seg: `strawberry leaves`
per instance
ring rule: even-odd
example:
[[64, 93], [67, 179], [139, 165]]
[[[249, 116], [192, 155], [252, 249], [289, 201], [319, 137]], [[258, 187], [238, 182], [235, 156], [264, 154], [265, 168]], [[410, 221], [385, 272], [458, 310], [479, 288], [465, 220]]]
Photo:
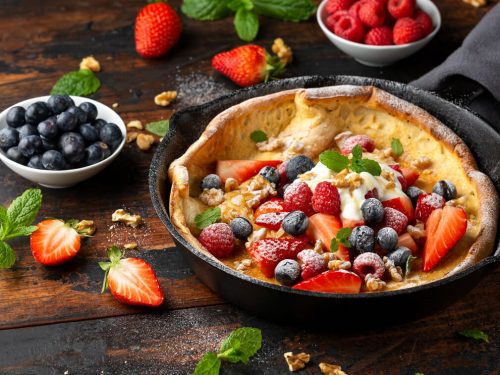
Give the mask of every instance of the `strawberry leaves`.
[[381, 168], [378, 162], [370, 159], [364, 159], [362, 156], [362, 149], [360, 145], [356, 145], [352, 150], [352, 158], [350, 159], [346, 156], [342, 155], [336, 151], [328, 150], [320, 154], [320, 162], [333, 171], [338, 173], [344, 169], [350, 169], [354, 172], [358, 173], [365, 172], [372, 174], [374, 176], [380, 176], [381, 172]]
[[489, 338], [487, 334], [480, 330], [472, 329], [468, 329], [470, 330], [465, 330], [458, 332], [457, 331], [458, 335], [468, 338], [471, 338], [479, 341], [483, 341], [487, 343], [489, 343]]
[[108, 287], [108, 275], [110, 270], [114, 265], [118, 264], [123, 255], [123, 253], [117, 246], [113, 246], [108, 249], [107, 253], [110, 260], [110, 262], [100, 262], [98, 263], [101, 269], [105, 271], [105, 274], [101, 291], [103, 294]]

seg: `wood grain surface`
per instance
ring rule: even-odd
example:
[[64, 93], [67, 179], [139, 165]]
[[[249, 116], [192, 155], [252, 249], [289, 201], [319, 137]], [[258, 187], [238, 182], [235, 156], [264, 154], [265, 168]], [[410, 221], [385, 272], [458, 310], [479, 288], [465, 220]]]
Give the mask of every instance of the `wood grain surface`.
[[[273, 324], [248, 315], [218, 298], [192, 274], [152, 207], [147, 184], [149, 165], [154, 150], [145, 153], [128, 144], [116, 161], [99, 175], [72, 188], [57, 190], [43, 188], [44, 202], [39, 217], [94, 219], [99, 227], [96, 236], [86, 240], [76, 259], [61, 267], [45, 268], [34, 261], [26, 238], [12, 241], [19, 260], [13, 269], [0, 271], [0, 344], [0, 373], [5, 374], [88, 374], [183, 374], [191, 372], [204, 352], [215, 349], [219, 341], [237, 326], [255, 326], [263, 329], [264, 348], [248, 365], [225, 365], [223, 374], [288, 374], [282, 355], [287, 350], [303, 350], [313, 355], [313, 363], [303, 373], [318, 374], [317, 362], [324, 361], [341, 364], [349, 374], [413, 374], [418, 371], [428, 374], [499, 374], [499, 304], [498, 293], [499, 271], [487, 276], [469, 295], [440, 313], [417, 322], [365, 332], [335, 333], [335, 315], [330, 322], [325, 322], [325, 332]], [[184, 32], [179, 43], [166, 57], [156, 60], [143, 60], [134, 52], [133, 27], [135, 16], [145, 2], [134, 0], [127, 1], [91, 0], [73, 2], [60, 0], [2, 0], [0, 6], [0, 110], [26, 98], [47, 94], [59, 76], [77, 68], [82, 57], [92, 54], [101, 62], [102, 72], [97, 74], [103, 87], [91, 97], [108, 105], [119, 103], [117, 110], [126, 122], [137, 118], [144, 123], [170, 117], [173, 111], [207, 101], [237, 88], [212, 70], [210, 60], [215, 53], [239, 45], [231, 19], [212, 22], [196, 22], [183, 17]], [[258, 42], [269, 49], [273, 39], [281, 35], [294, 49], [294, 60], [286, 76], [344, 74], [376, 77], [408, 82], [442, 62], [460, 43], [492, 5], [477, 9], [457, 0], [437, 0], [443, 19], [443, 27], [434, 40], [419, 53], [388, 68], [369, 68], [357, 63], [331, 45], [312, 18], [309, 22], [291, 23], [262, 18]], [[153, 313], [119, 304], [109, 293], [99, 294], [103, 275], [96, 262], [104, 260], [107, 246], [134, 241], [140, 245], [136, 253], [152, 264], [166, 293], [166, 302], [160, 311]], [[6, 204], [33, 184], [13, 173], [2, 164], [0, 168], [0, 204]], [[144, 216], [145, 226], [135, 229], [111, 223], [111, 213], [119, 207]], [[490, 335], [490, 344], [458, 338], [454, 332], [468, 328], [482, 329]], [[157, 107], [152, 100], [158, 92], [174, 89], [179, 91], [179, 99], [166, 109]], [[178, 9], [181, 1], [171, 1]]]

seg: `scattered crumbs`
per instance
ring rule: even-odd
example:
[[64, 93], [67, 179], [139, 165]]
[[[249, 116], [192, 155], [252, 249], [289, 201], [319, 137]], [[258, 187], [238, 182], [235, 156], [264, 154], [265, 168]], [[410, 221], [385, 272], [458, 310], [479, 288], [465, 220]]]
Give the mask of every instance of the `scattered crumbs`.
[[112, 107], [115, 108], [119, 107], [119, 103], [116, 102], [112, 104]]
[[67, 375], [69, 374], [69, 371], [67, 370], [62, 374]]
[[183, 106], [196, 105], [204, 103], [231, 92], [224, 84], [216, 82], [213, 77], [198, 73], [193, 73], [185, 75], [180, 73], [180, 70], [175, 77], [178, 94], [178, 100], [182, 102]]

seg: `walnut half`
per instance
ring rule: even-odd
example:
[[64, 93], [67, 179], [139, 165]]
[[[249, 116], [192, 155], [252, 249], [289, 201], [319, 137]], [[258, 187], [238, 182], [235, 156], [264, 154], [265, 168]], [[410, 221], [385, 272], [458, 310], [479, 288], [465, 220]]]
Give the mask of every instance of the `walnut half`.
[[334, 365], [322, 362], [322, 363], [318, 364], [323, 375], [346, 375], [348, 374], [343, 371], [342, 372], [341, 366], [337, 365]]
[[290, 371], [293, 372], [304, 368], [306, 364], [310, 361], [310, 355], [305, 353], [299, 353], [294, 355], [292, 352], [288, 352], [283, 354], [287, 363]]
[[112, 215], [112, 221], [115, 222], [121, 222], [125, 224], [134, 228], [138, 227], [142, 222], [142, 217], [139, 215], [133, 215], [129, 213], [122, 209], [117, 209]]

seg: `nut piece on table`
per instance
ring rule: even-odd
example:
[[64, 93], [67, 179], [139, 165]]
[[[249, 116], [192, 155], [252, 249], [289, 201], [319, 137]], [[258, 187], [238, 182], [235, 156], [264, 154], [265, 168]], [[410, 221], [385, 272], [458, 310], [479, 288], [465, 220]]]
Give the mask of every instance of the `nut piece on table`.
[[341, 366], [329, 364], [323, 362], [319, 364], [319, 366], [322, 373], [322, 374], [327, 375], [346, 375], [348, 374], [343, 371], [342, 372]]
[[124, 248], [124, 249], [128, 250], [132, 250], [136, 249], [138, 245], [136, 244], [138, 243], [133, 242], [132, 243], [128, 243], [123, 246]]
[[299, 353], [294, 355], [292, 352], [286, 352], [288, 353], [284, 353], [284, 356], [289, 368], [289, 371], [293, 372], [304, 368], [306, 364], [310, 361], [310, 355], [305, 353]]
[[112, 221], [115, 222], [121, 222], [133, 228], [137, 228], [142, 222], [142, 217], [139, 215], [134, 215], [130, 214], [124, 210], [122, 209], [117, 209], [112, 215]]
[[272, 46], [272, 51], [279, 57], [281, 62], [286, 65], [290, 63], [292, 61], [293, 57], [292, 49], [287, 45], [285, 44], [283, 39], [281, 38], [276, 38]]
[[85, 69], [90, 70], [93, 72], [99, 72], [101, 69], [100, 64], [92, 55], [86, 57], [81, 60], [80, 65], [80, 70]]
[[126, 142], [129, 143], [130, 143], [136, 140], [139, 134], [138, 132], [127, 132], [126, 137]]
[[481, 7], [486, 5], [487, 4], [487, 0], [463, 0], [464, 2], [477, 8], [477, 7]]
[[172, 101], [176, 99], [177, 95], [177, 91], [165, 91], [155, 96], [154, 101], [157, 105], [165, 107], [169, 105]]
[[147, 134], [142, 134], [142, 133], [137, 135], [136, 143], [140, 150], [145, 151], [149, 150], [154, 143], [155, 142], [155, 138], [151, 135]]
[[143, 130], [143, 126], [141, 121], [137, 120], [133, 120], [126, 124], [127, 129], [134, 129]]
[[76, 224], [75, 229], [77, 232], [86, 236], [92, 236], [96, 231], [96, 227], [93, 221], [91, 220], [82, 220]]

